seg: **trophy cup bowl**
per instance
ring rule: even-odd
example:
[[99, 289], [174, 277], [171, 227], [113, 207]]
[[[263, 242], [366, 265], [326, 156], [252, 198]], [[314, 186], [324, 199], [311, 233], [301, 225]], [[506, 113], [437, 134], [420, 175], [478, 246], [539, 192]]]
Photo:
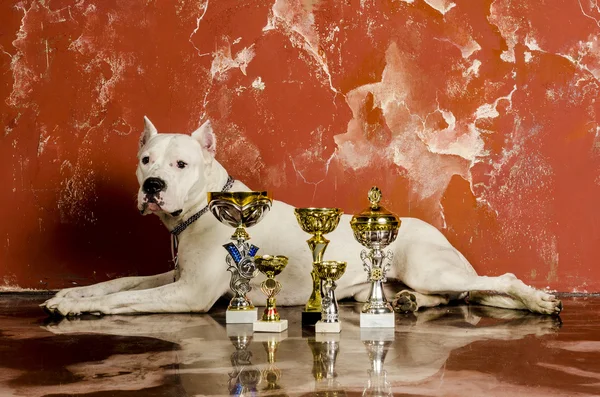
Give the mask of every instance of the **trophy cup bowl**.
[[[338, 226], [343, 211], [338, 208], [295, 208], [295, 215], [302, 230], [313, 235], [307, 242], [312, 254], [312, 262], [321, 262], [329, 241], [322, 235], [330, 233]], [[320, 282], [313, 269], [311, 273], [313, 284], [313, 289], [303, 312], [302, 319], [302, 324], [315, 324], [320, 318], [321, 307]]]
[[354, 221], [351, 225], [353, 230], [355, 239], [362, 245], [370, 249], [378, 248], [383, 249], [395, 240], [398, 234], [400, 222], [399, 220], [393, 221], [388, 221], [387, 219], [381, 223], [373, 222], [371, 218], [365, 222]]
[[325, 280], [337, 281], [344, 273], [347, 266], [347, 262], [337, 261], [323, 261], [314, 263], [314, 269], [320, 279]]
[[271, 279], [281, 273], [285, 268], [288, 262], [288, 258], [284, 256], [279, 256], [263, 255], [263, 256], [255, 258], [255, 263], [259, 271], [264, 274]]
[[209, 211], [222, 223], [236, 229], [231, 237], [234, 242], [226, 243], [224, 247], [228, 253], [226, 258], [228, 269], [231, 273], [230, 287], [234, 294], [226, 313], [226, 323], [241, 323], [254, 322], [256, 318], [256, 309], [246, 295], [251, 289], [249, 282], [256, 275], [258, 271], [254, 262], [254, 256], [259, 248], [246, 242], [251, 238], [244, 228], [256, 225], [269, 211], [273, 200], [266, 191], [251, 191], [249, 192], [208, 192], [207, 196]]
[[401, 221], [393, 214], [380, 206], [381, 192], [377, 187], [372, 187], [369, 192], [370, 207], [353, 217], [350, 223], [355, 239], [362, 245], [368, 249], [361, 252], [361, 258], [371, 284], [370, 296], [361, 313], [361, 327], [393, 327], [395, 323], [391, 306], [387, 301], [383, 289], [383, 284], [386, 280], [386, 273], [391, 264], [392, 251], [386, 253], [382, 250], [393, 242], [397, 237]]
[[243, 229], [253, 226], [259, 222], [269, 211], [272, 203], [272, 199], [266, 191], [252, 191], [248, 192], [208, 192], [207, 197], [210, 210], [213, 214], [220, 222], [232, 227], [236, 228], [236, 232], [248, 237], [248, 234]]
[[295, 214], [298, 222], [303, 231], [315, 235], [331, 233], [338, 225], [343, 211], [338, 208], [295, 208]]

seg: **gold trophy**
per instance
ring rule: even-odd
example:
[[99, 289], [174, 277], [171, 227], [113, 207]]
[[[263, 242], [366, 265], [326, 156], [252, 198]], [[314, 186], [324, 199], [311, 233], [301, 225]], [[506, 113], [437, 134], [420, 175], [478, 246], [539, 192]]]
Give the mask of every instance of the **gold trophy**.
[[251, 238], [245, 229], [258, 223], [269, 211], [273, 200], [266, 191], [258, 191], [254, 192], [209, 192], [207, 196], [210, 210], [219, 221], [236, 229], [230, 239], [234, 241], [223, 246], [228, 253], [226, 262], [231, 273], [230, 287], [234, 294], [227, 309], [226, 316], [226, 323], [254, 323], [257, 318], [257, 310], [246, 296], [251, 289], [249, 282], [258, 272], [254, 261], [254, 257], [259, 248], [246, 242]]
[[[332, 232], [338, 225], [342, 214], [342, 210], [337, 208], [295, 208], [295, 214], [298, 222], [301, 228], [306, 232], [313, 235], [307, 242], [312, 253], [313, 263], [321, 262], [325, 251], [329, 242], [324, 235]], [[313, 290], [302, 314], [302, 325], [308, 325], [314, 324], [321, 319], [321, 309], [320, 280], [313, 269], [311, 273], [313, 284]]]
[[344, 273], [346, 269], [346, 262], [336, 261], [323, 261], [313, 263], [314, 270], [321, 281], [321, 291], [322, 301], [321, 320], [316, 323], [315, 328], [315, 333], [337, 333], [341, 332], [341, 324], [339, 320], [339, 311], [337, 301], [335, 296], [336, 282]]
[[261, 283], [261, 290], [267, 297], [266, 307], [262, 316], [261, 320], [254, 322], [254, 332], [281, 332], [287, 329], [288, 325], [288, 320], [281, 320], [276, 307], [276, 301], [275, 297], [282, 289], [281, 283], [275, 280], [275, 276], [282, 272], [288, 262], [288, 258], [284, 256], [277, 256], [263, 255], [265, 256], [255, 258], [255, 263], [259, 271], [268, 277]]
[[353, 217], [350, 223], [353, 230], [355, 239], [362, 245], [366, 247], [368, 251], [363, 249], [360, 256], [363, 262], [363, 266], [368, 275], [368, 279], [371, 283], [371, 288], [368, 300], [363, 307], [360, 317], [360, 327], [392, 328], [395, 326], [394, 312], [386, 299], [383, 288], [383, 284], [386, 280], [386, 273], [391, 265], [393, 254], [390, 250], [386, 253], [382, 250], [393, 242], [397, 236], [401, 221], [393, 214], [388, 211], [379, 204], [381, 199], [381, 191], [376, 187], [372, 187], [369, 192], [368, 196], [371, 206], [361, 213]]

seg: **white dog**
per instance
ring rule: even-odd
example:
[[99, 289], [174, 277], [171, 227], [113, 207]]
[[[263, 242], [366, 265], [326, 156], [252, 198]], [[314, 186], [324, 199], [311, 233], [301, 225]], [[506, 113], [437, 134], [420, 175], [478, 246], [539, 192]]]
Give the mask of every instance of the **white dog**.
[[[222, 165], [215, 160], [216, 140], [210, 122], [206, 122], [191, 135], [159, 133], [146, 117], [145, 128], [140, 141], [137, 177], [139, 182], [138, 207], [143, 214], [155, 213], [171, 232], [180, 225], [186, 226], [179, 236], [178, 269], [154, 276], [121, 278], [90, 286], [65, 289], [41, 305], [48, 311], [65, 316], [87, 312], [107, 314], [133, 313], [205, 312], [209, 311], [218, 298], [229, 292], [229, 274], [226, 270], [224, 245], [234, 230], [222, 224], [211, 213], [206, 214], [207, 192], [223, 190], [228, 183], [229, 175]], [[456, 250], [436, 228], [415, 218], [403, 218], [397, 239], [388, 247], [395, 254], [388, 278], [400, 281], [408, 288], [397, 293], [394, 302], [398, 310], [411, 311], [447, 303], [451, 300], [468, 298], [469, 302], [514, 309], [524, 309], [543, 314], [559, 314], [563, 304], [553, 296], [528, 286], [511, 274], [495, 277], [479, 276], [461, 253]], [[260, 248], [259, 254], [284, 255], [289, 257], [288, 265], [278, 278], [284, 287], [277, 299], [281, 305], [303, 305], [312, 291], [311, 254], [305, 242], [309, 236], [301, 230], [295, 218], [293, 206], [275, 200], [270, 211], [261, 222], [249, 230], [253, 243]], [[355, 240], [349, 224], [350, 216], [344, 214], [336, 231], [326, 235], [331, 242], [325, 253], [325, 259], [348, 261], [346, 274], [339, 280], [336, 292], [338, 299], [352, 297], [360, 301], [367, 300], [370, 286], [360, 260], [361, 247]], [[265, 297], [254, 287], [249, 296], [255, 303], [263, 301]], [[230, 191], [250, 191], [247, 186], [236, 180], [231, 187]]]

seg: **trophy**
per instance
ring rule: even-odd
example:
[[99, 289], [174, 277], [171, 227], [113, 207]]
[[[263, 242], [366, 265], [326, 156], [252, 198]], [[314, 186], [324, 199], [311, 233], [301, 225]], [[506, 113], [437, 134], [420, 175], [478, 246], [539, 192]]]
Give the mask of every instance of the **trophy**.
[[231, 273], [230, 287], [234, 294], [226, 311], [226, 323], [254, 323], [257, 318], [257, 310], [246, 296], [251, 289], [249, 282], [258, 272], [254, 261], [254, 257], [259, 248], [246, 242], [251, 238], [245, 229], [258, 223], [269, 211], [272, 203], [272, 199], [267, 192], [255, 192], [208, 192], [209, 210], [221, 222], [236, 229], [231, 237], [234, 242], [226, 243], [224, 247], [228, 253], [226, 259], [228, 269]]
[[393, 255], [390, 250], [386, 253], [382, 250], [396, 239], [401, 222], [396, 216], [380, 206], [381, 192], [378, 187], [372, 187], [368, 193], [368, 197], [371, 204], [369, 208], [352, 218], [350, 223], [356, 240], [369, 250], [362, 250], [360, 255], [364, 268], [368, 275], [368, 281], [372, 282], [368, 300], [363, 307], [360, 317], [360, 327], [395, 327], [394, 311], [386, 299], [383, 288], [383, 284], [386, 280], [386, 273], [390, 266]]
[[346, 262], [334, 261], [323, 261], [313, 263], [314, 271], [321, 281], [321, 303], [322, 307], [321, 314], [321, 320], [316, 323], [315, 333], [337, 333], [341, 332], [341, 324], [339, 320], [339, 314], [337, 301], [335, 296], [336, 282], [344, 273], [346, 269]]
[[369, 377], [365, 388], [361, 396], [393, 396], [391, 385], [387, 378], [387, 373], [383, 368], [385, 359], [390, 346], [394, 338], [394, 330], [390, 329], [372, 329], [367, 329], [361, 330], [361, 339], [366, 348], [371, 363], [370, 368], [367, 372]]
[[[337, 227], [342, 214], [342, 210], [335, 208], [295, 208], [295, 214], [298, 222], [301, 228], [306, 232], [313, 235], [307, 242], [312, 253], [313, 263], [322, 261], [323, 255], [329, 242], [323, 235], [330, 233]], [[313, 284], [313, 290], [302, 314], [302, 324], [307, 325], [315, 324], [321, 317], [321, 309], [320, 280], [313, 269], [311, 273]]]
[[281, 332], [287, 329], [288, 325], [288, 320], [281, 320], [277, 310], [275, 297], [282, 289], [281, 283], [275, 280], [275, 276], [279, 274], [287, 266], [288, 258], [284, 256], [275, 256], [265, 255], [261, 257], [256, 257], [254, 261], [258, 270], [268, 277], [261, 283], [261, 290], [267, 297], [266, 307], [262, 316], [261, 320], [254, 322], [254, 332]]

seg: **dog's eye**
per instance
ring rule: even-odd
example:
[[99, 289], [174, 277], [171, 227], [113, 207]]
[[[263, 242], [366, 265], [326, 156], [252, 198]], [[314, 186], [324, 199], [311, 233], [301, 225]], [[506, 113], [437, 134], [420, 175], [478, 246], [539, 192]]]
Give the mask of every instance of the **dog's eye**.
[[178, 168], [182, 169], [186, 167], [187, 166], [187, 162], [186, 164], [185, 162], [180, 160], [181, 161], [177, 161], [177, 164]]
[[141, 161], [142, 161], [143, 164], [148, 164], [149, 162], [149, 156], [144, 156], [146, 157], [143, 157]]

